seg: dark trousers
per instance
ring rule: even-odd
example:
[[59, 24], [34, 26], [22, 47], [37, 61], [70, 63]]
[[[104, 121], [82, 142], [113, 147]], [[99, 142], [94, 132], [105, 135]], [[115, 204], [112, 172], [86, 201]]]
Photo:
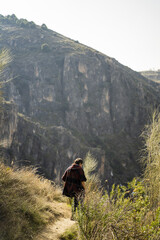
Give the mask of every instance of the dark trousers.
[[79, 203], [82, 207], [85, 195], [84, 191], [81, 191], [81, 192], [74, 194], [76, 195], [72, 198], [74, 198], [73, 201], [74, 201], [72, 207], [72, 212], [76, 212], [77, 208], [78, 210]]
[[78, 200], [77, 196], [74, 196], [74, 206], [73, 211], [76, 212], [76, 209], [78, 208], [79, 202], [79, 198]]

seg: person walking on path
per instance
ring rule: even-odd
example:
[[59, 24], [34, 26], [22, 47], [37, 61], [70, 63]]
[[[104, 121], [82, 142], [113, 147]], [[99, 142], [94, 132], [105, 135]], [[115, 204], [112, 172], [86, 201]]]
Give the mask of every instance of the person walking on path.
[[85, 192], [85, 182], [87, 181], [84, 171], [82, 167], [83, 163], [83, 161], [81, 158], [77, 158], [71, 166], [67, 168], [62, 177], [62, 180], [65, 182], [63, 191], [63, 195], [68, 196], [66, 197], [74, 198], [74, 208], [72, 208], [72, 219], [80, 202], [81, 203], [82, 203], [84, 198]]

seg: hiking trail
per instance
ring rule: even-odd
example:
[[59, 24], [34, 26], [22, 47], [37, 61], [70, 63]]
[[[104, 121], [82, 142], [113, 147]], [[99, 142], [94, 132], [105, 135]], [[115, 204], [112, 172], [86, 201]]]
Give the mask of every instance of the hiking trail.
[[61, 213], [61, 217], [57, 218], [57, 220], [49, 225], [43, 230], [38, 234], [34, 240], [57, 240], [61, 239], [59, 237], [69, 228], [75, 224], [75, 221], [71, 220], [70, 221], [71, 215], [71, 210], [67, 204], [65, 203], [60, 203], [56, 205], [56, 208], [60, 208], [59, 209], [62, 214]]

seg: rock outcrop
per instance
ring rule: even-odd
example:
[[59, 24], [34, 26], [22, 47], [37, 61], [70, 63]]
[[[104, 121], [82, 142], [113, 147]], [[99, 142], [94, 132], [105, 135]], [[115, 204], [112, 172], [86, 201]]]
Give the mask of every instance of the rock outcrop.
[[[0, 47], [9, 49], [12, 55], [13, 60], [9, 65], [4, 74], [5, 81], [4, 86], [5, 100], [9, 103], [14, 106], [15, 111], [5, 111], [9, 116], [5, 124], [1, 119], [1, 132], [5, 132], [6, 140], [8, 135], [8, 145], [3, 146], [10, 156], [9, 163], [13, 162], [16, 165], [34, 165], [49, 178], [59, 182], [63, 171], [76, 157], [80, 156], [84, 157], [89, 150], [98, 160], [98, 170], [102, 180], [108, 179], [110, 183], [115, 182], [124, 182], [129, 180], [140, 173], [140, 167], [138, 162], [139, 156], [138, 152], [141, 147], [141, 140], [139, 137], [144, 126], [147, 122], [152, 111], [160, 102], [159, 91], [156, 84], [146, 79], [138, 73], [122, 65], [114, 59], [107, 56], [97, 51], [59, 34], [44, 27], [37, 26], [33, 23], [24, 25], [24, 21], [18, 19], [14, 16], [6, 18], [0, 16]], [[2, 144], [3, 138], [0, 139]]]
[[149, 71], [144, 71], [140, 72], [143, 76], [147, 78], [156, 82], [160, 82], [160, 70], [156, 71], [148, 70]]

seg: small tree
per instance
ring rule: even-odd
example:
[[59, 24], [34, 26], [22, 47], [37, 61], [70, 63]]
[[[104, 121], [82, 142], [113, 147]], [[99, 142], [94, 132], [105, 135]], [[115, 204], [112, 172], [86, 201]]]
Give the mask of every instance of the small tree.
[[49, 45], [46, 43], [45, 43], [41, 45], [41, 50], [44, 52], [49, 52], [50, 50]]
[[41, 29], [46, 30], [48, 29], [46, 25], [47, 24], [42, 24], [41, 27]]
[[36, 28], [36, 24], [32, 21], [30, 22], [29, 23], [29, 27], [32, 28]]

